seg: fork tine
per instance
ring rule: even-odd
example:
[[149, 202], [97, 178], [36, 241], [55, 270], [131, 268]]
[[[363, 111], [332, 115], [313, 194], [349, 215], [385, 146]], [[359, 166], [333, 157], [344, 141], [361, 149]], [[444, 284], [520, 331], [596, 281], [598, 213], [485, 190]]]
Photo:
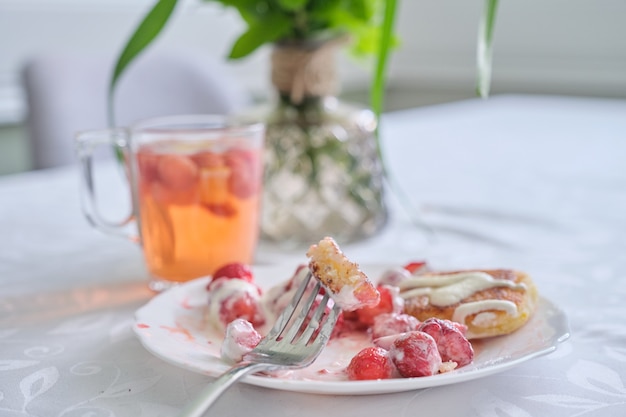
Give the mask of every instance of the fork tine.
[[286, 333], [282, 337], [289, 342], [293, 342], [300, 331], [308, 316], [310, 310], [317, 297], [321, 288], [321, 283], [317, 282], [315, 287], [301, 307], [298, 315], [294, 322], [288, 325], [289, 329], [285, 329]]
[[267, 340], [275, 339], [285, 328], [291, 319], [310, 282], [312, 275], [310, 271], [309, 271], [301, 283], [289, 304], [278, 317], [276, 322], [264, 339]]
[[326, 339], [330, 338], [330, 336], [333, 330], [339, 315], [343, 310], [335, 303], [329, 314], [327, 315], [326, 320], [323, 324], [318, 334], [318, 338], [323, 338], [325, 339], [316, 340], [321, 343], [325, 343]]
[[305, 329], [298, 339], [306, 344], [312, 341], [312, 335], [321, 328], [322, 319], [327, 307], [329, 299], [328, 293], [325, 293], [319, 305], [315, 309], [311, 315], [310, 319], [307, 324]]

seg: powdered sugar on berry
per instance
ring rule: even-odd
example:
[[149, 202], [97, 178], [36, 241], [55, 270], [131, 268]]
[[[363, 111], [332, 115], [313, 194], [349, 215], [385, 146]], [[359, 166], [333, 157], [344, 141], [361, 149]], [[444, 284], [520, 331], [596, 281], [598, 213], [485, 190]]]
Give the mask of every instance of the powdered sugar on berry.
[[224, 320], [223, 315], [224, 311], [232, 310], [236, 301], [244, 296], [248, 304], [255, 303], [258, 305], [254, 314], [257, 316], [255, 321], [260, 322], [265, 322], [263, 309], [260, 306], [261, 296], [259, 288], [254, 284], [241, 279], [220, 279], [211, 283], [208, 300], [208, 312], [207, 317], [210, 323], [218, 329], [224, 331], [227, 325], [230, 320]]
[[236, 363], [241, 361], [244, 355], [250, 352], [261, 341], [261, 336], [254, 328], [251, 323], [243, 319], [236, 319], [229, 323], [226, 329], [225, 336], [220, 349], [221, 358], [230, 363]]

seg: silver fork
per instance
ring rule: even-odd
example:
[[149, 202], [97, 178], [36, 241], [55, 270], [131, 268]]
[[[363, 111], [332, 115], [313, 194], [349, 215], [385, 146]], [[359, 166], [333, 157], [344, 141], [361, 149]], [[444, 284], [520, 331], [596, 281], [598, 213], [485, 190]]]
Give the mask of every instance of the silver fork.
[[270, 331], [253, 350], [244, 356], [243, 360], [220, 376], [206, 388], [190, 403], [181, 412], [180, 417], [201, 417], [204, 413], [221, 394], [236, 381], [247, 374], [253, 372], [290, 368], [303, 368], [311, 364], [319, 355], [330, 336], [341, 309], [335, 304], [329, 313], [325, 314], [326, 308], [330, 299], [326, 292], [319, 305], [314, 307], [315, 300], [321, 289], [321, 284], [318, 282], [308, 296], [302, 300], [312, 277], [310, 271], [299, 287], [291, 302], [280, 315]]

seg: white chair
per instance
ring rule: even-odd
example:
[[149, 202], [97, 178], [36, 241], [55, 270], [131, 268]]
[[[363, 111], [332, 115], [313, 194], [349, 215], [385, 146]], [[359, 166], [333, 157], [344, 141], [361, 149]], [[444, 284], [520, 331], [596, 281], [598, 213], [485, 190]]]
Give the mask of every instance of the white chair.
[[[108, 124], [106, 111], [108, 85], [114, 62], [114, 56], [101, 56], [54, 54], [47, 54], [31, 58], [23, 68], [22, 75], [28, 110], [26, 123], [33, 168], [40, 169], [75, 163], [74, 134], [80, 130], [105, 128]], [[136, 59], [127, 69], [119, 81], [115, 97], [115, 117], [117, 126], [126, 126], [138, 120], [157, 116], [181, 114], [229, 114], [242, 110], [251, 103], [250, 97], [226, 69], [224, 64], [200, 51], [149, 51]]]

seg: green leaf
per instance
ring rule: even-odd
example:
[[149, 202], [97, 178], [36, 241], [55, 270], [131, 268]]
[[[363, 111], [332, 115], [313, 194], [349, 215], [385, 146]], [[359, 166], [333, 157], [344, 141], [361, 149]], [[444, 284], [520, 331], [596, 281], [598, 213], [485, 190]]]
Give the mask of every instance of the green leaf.
[[301, 9], [307, 4], [308, 0], [278, 0], [278, 2], [279, 6], [286, 10], [293, 11], [299, 10]]
[[349, 0], [347, 6], [348, 12], [358, 19], [365, 22], [369, 21], [373, 17], [375, 9], [372, 0]]
[[485, 98], [489, 96], [491, 80], [492, 63], [493, 37], [498, 0], [485, 0], [485, 4], [484, 13], [480, 25], [478, 37], [477, 56], [477, 93], [480, 97]]
[[371, 106], [377, 120], [376, 137], [376, 150], [381, 163], [384, 176], [393, 184], [388, 170], [386, 166], [380, 139], [380, 118], [384, 105], [384, 96], [386, 84], [386, 74], [388, 57], [394, 41], [393, 31], [397, 5], [396, 0], [387, 0], [385, 4], [379, 47], [376, 59], [376, 65], [372, 80], [370, 95]]
[[249, 25], [248, 30], [241, 35], [235, 42], [231, 50], [229, 57], [231, 59], [237, 59], [242, 58], [250, 54], [263, 45], [267, 43], [275, 42], [289, 32], [291, 28], [291, 19], [283, 15], [275, 14], [266, 18], [253, 25]]
[[335, 0], [310, 0], [309, 5], [308, 3], [307, 10], [311, 13], [318, 13], [322, 14], [327, 13], [331, 10], [339, 8], [339, 3]]
[[113, 99], [114, 92], [118, 81], [125, 70], [129, 65], [157, 36], [161, 31], [169, 19], [177, 3], [177, 0], [159, 0], [144, 18], [139, 25], [126, 44], [122, 52], [118, 58], [109, 85], [108, 108], [109, 125], [114, 126]]
[[220, 3], [226, 8], [231, 7], [237, 10], [242, 18], [247, 23], [254, 22], [258, 20], [270, 10], [267, 2], [259, 2], [259, 0], [204, 0], [205, 2]]

